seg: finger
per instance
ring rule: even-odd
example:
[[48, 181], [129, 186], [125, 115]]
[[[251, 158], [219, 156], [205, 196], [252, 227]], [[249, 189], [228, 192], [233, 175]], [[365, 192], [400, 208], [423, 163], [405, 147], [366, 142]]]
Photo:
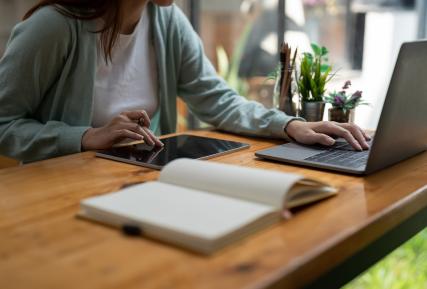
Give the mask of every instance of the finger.
[[163, 147], [164, 145], [154, 134], [153, 132], [146, 127], [142, 127], [142, 128], [147, 134], [150, 138], [152, 140], [153, 140], [155, 145], [158, 146]]
[[351, 132], [355, 139], [359, 142], [360, 146], [364, 149], [369, 149], [369, 145], [368, 145], [364, 136], [361, 131], [361, 130], [357, 125], [348, 123], [349, 124], [342, 124], [342, 128], [343, 127], [349, 131]]
[[135, 132], [125, 129], [118, 129], [113, 132], [112, 135], [114, 139], [114, 140], [122, 138], [130, 138], [138, 140], [141, 140], [145, 138], [141, 135]]
[[334, 144], [335, 140], [329, 136], [321, 133], [316, 133], [314, 130], [311, 129], [307, 130], [303, 133], [298, 135], [297, 136], [296, 140], [300, 143], [310, 145], [318, 143], [329, 146]]
[[120, 137], [122, 138], [118, 138], [114, 140], [113, 141], [111, 145], [113, 145], [121, 143], [129, 139], [128, 137]]
[[362, 129], [358, 126], [359, 125], [354, 124], [361, 132], [366, 140], [368, 141], [372, 139], [371, 136], [370, 136]]
[[313, 131], [313, 132], [309, 134], [309, 136], [313, 141], [313, 143], [318, 143], [326, 146], [330, 146], [334, 144], [335, 142], [335, 140], [331, 137], [327, 135], [321, 133], [317, 133]]
[[330, 123], [323, 132], [329, 135], [336, 135], [345, 139], [355, 150], [362, 151], [362, 148], [358, 142], [354, 137], [350, 131], [337, 125], [338, 124], [334, 124]]
[[151, 146], [155, 144], [155, 143], [149, 134], [144, 130], [142, 126], [134, 122], [132, 123], [122, 123], [117, 126], [122, 129], [126, 129], [130, 131], [134, 132], [144, 137], [144, 142]]
[[141, 120], [141, 117], [143, 120], [143, 125], [149, 128], [151, 124], [150, 118], [149, 117], [145, 110], [133, 110], [135, 111], [131, 111], [123, 112], [130, 120], [137, 121]]

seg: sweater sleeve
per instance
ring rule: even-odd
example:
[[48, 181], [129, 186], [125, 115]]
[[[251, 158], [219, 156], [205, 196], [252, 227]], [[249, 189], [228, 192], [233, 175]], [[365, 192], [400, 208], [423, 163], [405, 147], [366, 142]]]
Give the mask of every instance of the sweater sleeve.
[[304, 119], [292, 117], [276, 109], [267, 109], [260, 103], [253, 101], [249, 101], [228, 86], [224, 79], [217, 75], [216, 71], [213, 66], [204, 54], [203, 47], [200, 39], [191, 26], [185, 16], [179, 11], [177, 16], [180, 27], [182, 58], [178, 82], [178, 96], [184, 100], [197, 118], [212, 125], [221, 130], [252, 136], [275, 138], [283, 138], [289, 141], [291, 140], [285, 131], [287, 124], [292, 120], [298, 120], [305, 121]]
[[51, 89], [55, 88], [72, 46], [73, 37], [68, 20], [51, 7], [46, 7], [37, 11], [28, 19], [17, 25], [12, 32], [4, 57], [0, 61], [0, 155], [19, 160], [25, 163], [81, 152], [81, 138], [83, 134], [90, 127], [74, 127], [60, 121], [48, 121], [44, 123], [37, 119], [36, 112], [43, 100], [43, 96]]

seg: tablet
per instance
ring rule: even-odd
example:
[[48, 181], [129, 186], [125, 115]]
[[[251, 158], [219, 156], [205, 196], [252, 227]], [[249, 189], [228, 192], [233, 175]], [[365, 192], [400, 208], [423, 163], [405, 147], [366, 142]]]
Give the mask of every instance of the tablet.
[[165, 165], [174, 160], [180, 158], [186, 158], [204, 160], [244, 149], [249, 148], [250, 144], [231, 141], [210, 138], [190, 135], [180, 135], [161, 139], [165, 147], [150, 146], [144, 143], [102, 150], [96, 152], [96, 156], [109, 159], [128, 163], [155, 169], [162, 169]]

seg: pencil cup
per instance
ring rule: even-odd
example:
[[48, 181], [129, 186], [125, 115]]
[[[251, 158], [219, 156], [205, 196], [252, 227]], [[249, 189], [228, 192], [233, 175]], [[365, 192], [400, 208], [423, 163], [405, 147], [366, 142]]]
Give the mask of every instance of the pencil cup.
[[281, 90], [282, 77], [284, 72], [284, 67], [281, 62], [279, 62], [276, 68], [276, 75], [275, 73], [276, 79], [274, 87], [273, 102], [273, 108], [279, 109], [280, 98]]
[[292, 116], [296, 116], [296, 108], [292, 100], [295, 90], [295, 86], [292, 76], [291, 78], [292, 72], [292, 68], [289, 68], [286, 76], [284, 65], [280, 62], [277, 67], [276, 74], [276, 80], [274, 88], [273, 101], [273, 107], [282, 111], [286, 114]]

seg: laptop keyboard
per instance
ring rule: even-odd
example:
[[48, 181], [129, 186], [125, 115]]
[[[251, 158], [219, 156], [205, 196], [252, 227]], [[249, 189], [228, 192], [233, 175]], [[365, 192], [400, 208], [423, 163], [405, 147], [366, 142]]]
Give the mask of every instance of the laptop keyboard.
[[[354, 168], [364, 165], [366, 165], [369, 156], [370, 150], [355, 151], [351, 145], [347, 143], [336, 143], [328, 150], [315, 155], [304, 159], [304, 160], [313, 162], [322, 163], [347, 167]], [[371, 146], [373, 138], [369, 141], [366, 142]]]

